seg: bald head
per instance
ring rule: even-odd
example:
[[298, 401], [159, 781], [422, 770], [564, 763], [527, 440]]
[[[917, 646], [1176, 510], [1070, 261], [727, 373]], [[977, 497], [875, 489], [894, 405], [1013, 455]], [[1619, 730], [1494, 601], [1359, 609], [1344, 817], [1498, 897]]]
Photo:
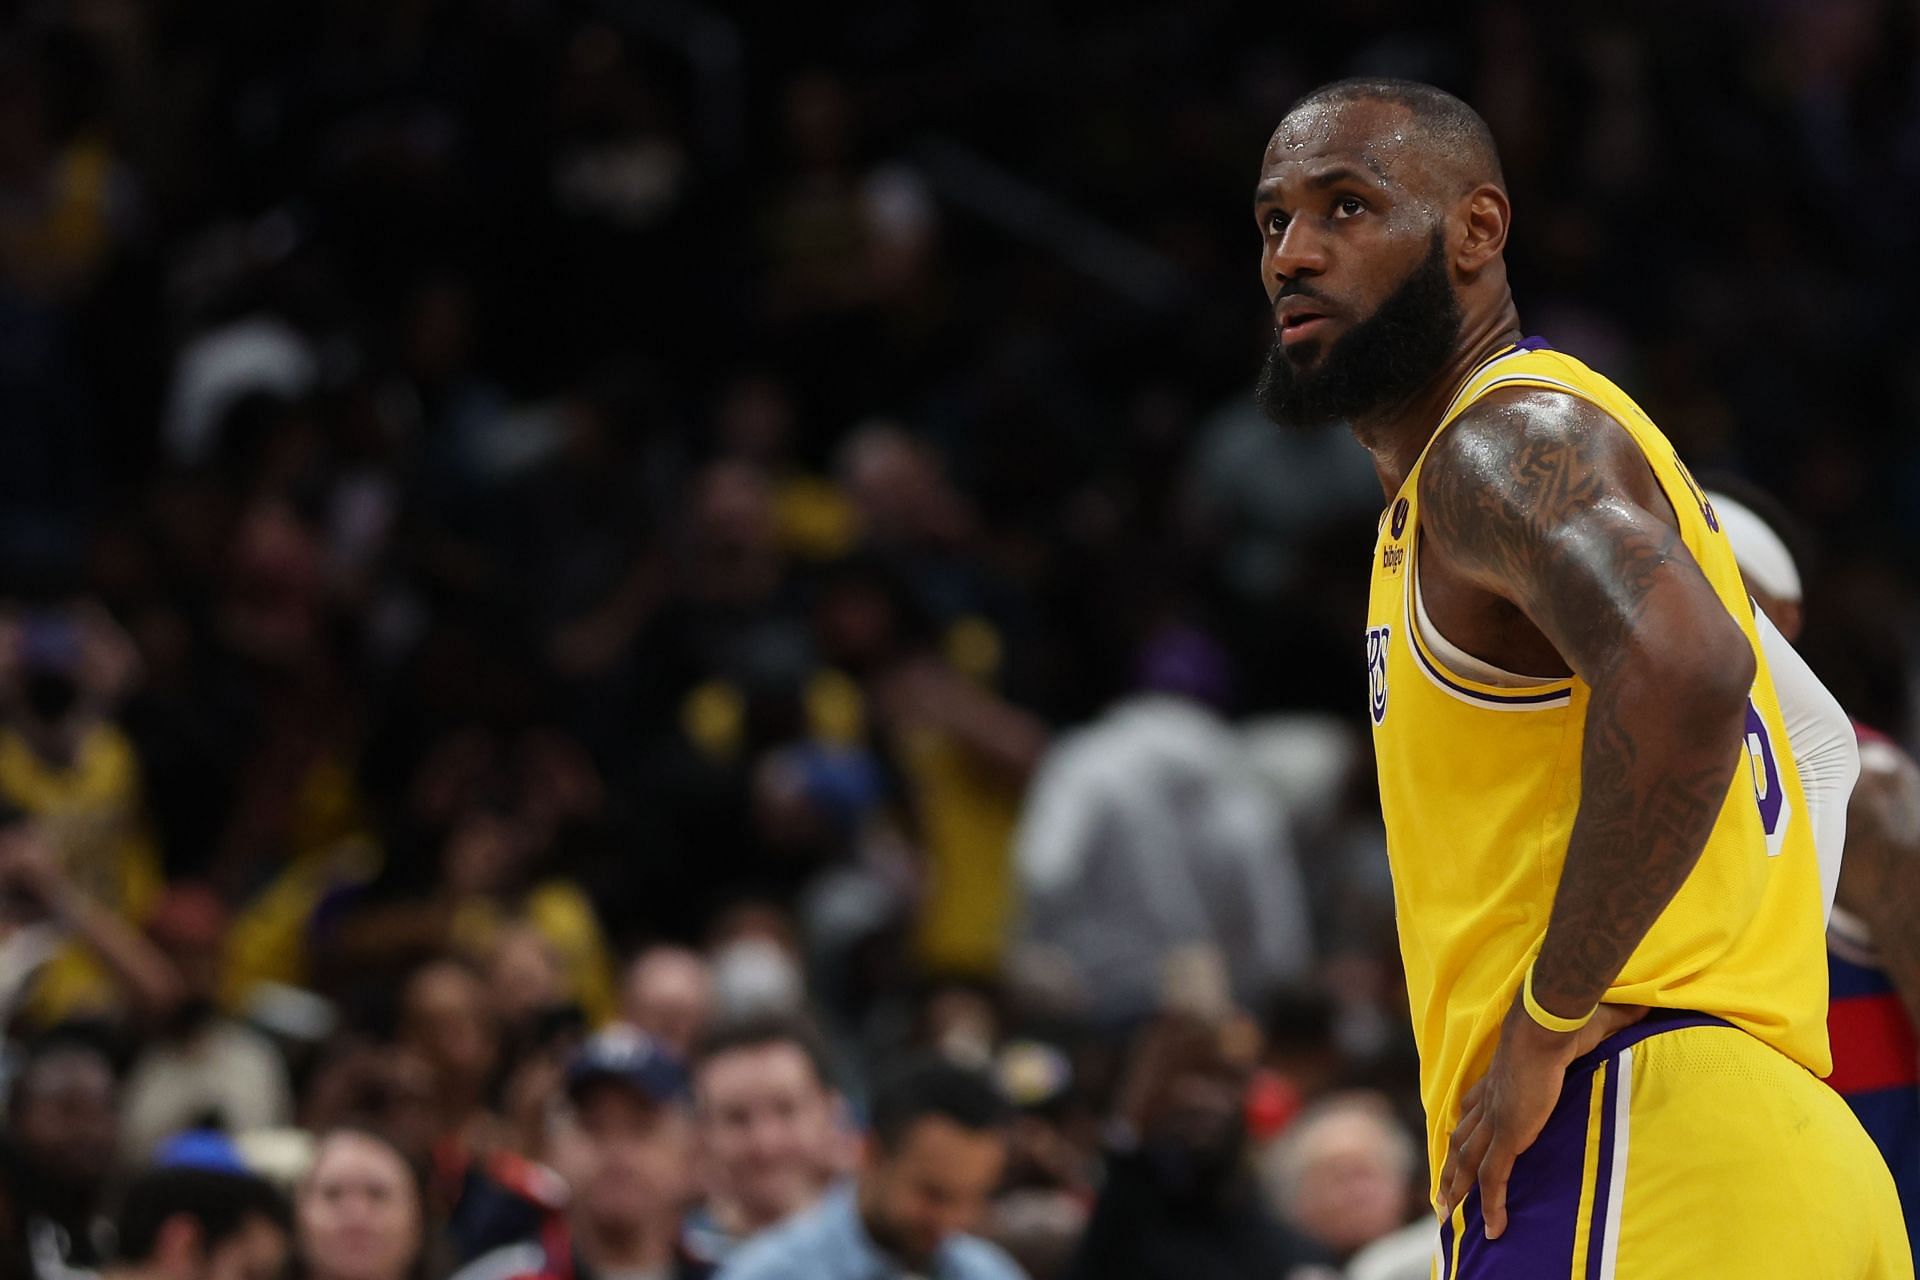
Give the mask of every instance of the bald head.
[[[1506, 185], [1495, 141], [1486, 121], [1466, 102], [1436, 87], [1416, 81], [1384, 77], [1364, 77], [1335, 81], [1313, 90], [1292, 104], [1275, 135], [1274, 143], [1332, 127], [1336, 119], [1351, 124], [1363, 121], [1377, 135], [1367, 149], [1383, 166], [1395, 157], [1417, 158], [1420, 167], [1441, 185], [1432, 195], [1449, 200], [1483, 184]], [[1375, 108], [1364, 113], [1348, 111], [1356, 105]]]
[[638, 955], [627, 970], [623, 1000], [623, 1014], [627, 1021], [670, 1046], [685, 1059], [713, 1016], [713, 974], [711, 964], [698, 953], [682, 947], [654, 946]]

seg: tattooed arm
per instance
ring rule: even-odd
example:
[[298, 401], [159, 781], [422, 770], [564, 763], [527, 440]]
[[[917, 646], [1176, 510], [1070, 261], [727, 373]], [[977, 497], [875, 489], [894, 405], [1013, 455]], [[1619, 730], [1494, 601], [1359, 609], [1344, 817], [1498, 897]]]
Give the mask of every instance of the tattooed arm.
[[1549, 1012], [1576, 1018], [1595, 1006], [1694, 866], [1726, 800], [1745, 734], [1745, 708], [1756, 670], [1749, 643], [1681, 541], [1651, 470], [1625, 431], [1589, 403], [1556, 393], [1527, 390], [1491, 395], [1440, 439], [1424, 470], [1420, 493], [1426, 549], [1455, 574], [1517, 606], [1592, 689], [1582, 760], [1582, 799], [1534, 979], [1535, 996]]
[[[1748, 641], [1688, 552], [1672, 522], [1671, 507], [1636, 445], [1616, 422], [1589, 403], [1551, 391], [1517, 390], [1491, 394], [1437, 441], [1420, 478], [1423, 548], [1446, 573], [1515, 606], [1591, 689], [1582, 759], [1582, 798], [1534, 975], [1535, 998], [1550, 1013], [1574, 1019], [1593, 1009], [1697, 863], [1729, 792], [1744, 739], [1746, 705], [1757, 666]], [[1540, 1026], [1515, 1000], [1487, 1076], [1467, 1093], [1441, 1187], [1449, 1209], [1479, 1180], [1490, 1239], [1505, 1230], [1505, 1184], [1514, 1158], [1534, 1141], [1558, 1097], [1567, 1063], [1635, 1016], [1609, 1006], [1582, 1031], [1563, 1035]]]
[[1920, 1026], [1920, 903], [1920, 767], [1900, 749], [1881, 743], [1868, 743], [1861, 750], [1862, 772], [1849, 806], [1847, 839], [1840, 877], [1837, 903], [1869, 925], [1882, 963], [1916, 1026]]

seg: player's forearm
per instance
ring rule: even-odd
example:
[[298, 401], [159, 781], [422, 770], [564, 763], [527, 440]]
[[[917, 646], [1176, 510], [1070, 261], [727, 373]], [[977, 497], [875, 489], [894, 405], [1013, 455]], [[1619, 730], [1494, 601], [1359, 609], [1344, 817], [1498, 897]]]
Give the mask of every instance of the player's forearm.
[[185, 997], [185, 985], [173, 963], [136, 928], [71, 884], [63, 884], [49, 899], [56, 915], [108, 968], [143, 1012], [153, 1019], [165, 1018]]
[[1904, 757], [1895, 756], [1889, 747], [1873, 746], [1874, 767], [1864, 774], [1850, 810], [1851, 823], [1840, 882], [1840, 901], [1870, 927], [1879, 959], [1915, 1025], [1920, 1027], [1920, 931], [1912, 923], [1920, 917], [1920, 775]]
[[1752, 661], [1703, 663], [1681, 654], [1639, 656], [1593, 689], [1583, 746], [1582, 797], [1546, 933], [1534, 970], [1534, 995], [1549, 1012], [1577, 1018], [1598, 1003], [1695, 866], [1725, 804], [1743, 744]]
[[1900, 891], [1899, 900], [1905, 904], [1908, 912], [1883, 922], [1870, 919], [1870, 925], [1875, 931], [1875, 945], [1882, 964], [1894, 986], [1913, 1025], [1920, 1028], [1920, 932], [1913, 928], [1913, 911], [1920, 910], [1920, 866], [1915, 866], [1908, 878], [1909, 882]]

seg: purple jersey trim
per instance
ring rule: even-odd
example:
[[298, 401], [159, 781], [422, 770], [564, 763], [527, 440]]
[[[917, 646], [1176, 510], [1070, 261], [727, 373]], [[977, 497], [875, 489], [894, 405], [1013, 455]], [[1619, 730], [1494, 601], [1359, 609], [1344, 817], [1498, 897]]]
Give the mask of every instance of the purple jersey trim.
[[1585, 1275], [1590, 1280], [1595, 1280], [1602, 1275], [1606, 1230], [1611, 1198], [1621, 1060], [1615, 1058], [1599, 1067], [1605, 1074], [1602, 1094], [1600, 1128], [1595, 1171], [1595, 1190], [1589, 1233]]
[[1584, 1072], [1601, 1061], [1656, 1034], [1695, 1026], [1714, 1026], [1731, 1028], [1733, 1024], [1716, 1016], [1689, 1010], [1655, 1008], [1651, 1010], [1641, 1021], [1609, 1037], [1593, 1050], [1570, 1065], [1567, 1073]]

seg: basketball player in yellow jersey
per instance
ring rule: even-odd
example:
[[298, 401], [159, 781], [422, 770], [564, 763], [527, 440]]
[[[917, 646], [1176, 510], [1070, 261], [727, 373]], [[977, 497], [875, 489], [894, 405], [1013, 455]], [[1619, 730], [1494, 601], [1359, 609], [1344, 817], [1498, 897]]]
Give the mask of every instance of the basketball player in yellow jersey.
[[1427, 85], [1349, 80], [1310, 93], [1282, 121], [1265, 154], [1254, 203], [1275, 338], [1259, 388], [1263, 409], [1284, 426], [1346, 422], [1373, 456], [1385, 491], [1367, 633], [1370, 707], [1442, 1229], [1436, 1276], [1477, 1280], [1746, 1278], [1840, 1280], [1913, 1275], [1891, 1177], [1850, 1111], [1818, 1078], [1828, 1071], [1822, 881], [1809, 817], [1755, 613], [1714, 512], [1657, 428], [1618, 388], [1574, 359], [1523, 337], [1503, 264], [1511, 211], [1488, 128], [1467, 105]]

